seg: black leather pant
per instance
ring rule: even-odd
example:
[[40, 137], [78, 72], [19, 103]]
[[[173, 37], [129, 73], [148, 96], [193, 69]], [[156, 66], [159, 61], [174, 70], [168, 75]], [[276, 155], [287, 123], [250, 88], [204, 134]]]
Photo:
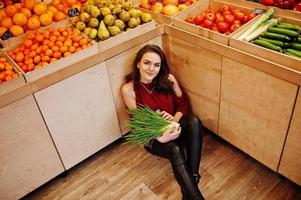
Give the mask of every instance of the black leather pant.
[[182, 130], [181, 135], [176, 140], [166, 143], [161, 143], [154, 139], [149, 144], [145, 145], [145, 149], [152, 154], [165, 158], [169, 159], [172, 167], [173, 172], [177, 181], [181, 188], [184, 198], [194, 200], [199, 200], [204, 199], [198, 187], [198, 182], [193, 175], [193, 174], [198, 176], [199, 166], [200, 166], [202, 143], [202, 135], [203, 131], [202, 126], [200, 120], [196, 116], [192, 115], [187, 115], [182, 117], [179, 123], [180, 123]]

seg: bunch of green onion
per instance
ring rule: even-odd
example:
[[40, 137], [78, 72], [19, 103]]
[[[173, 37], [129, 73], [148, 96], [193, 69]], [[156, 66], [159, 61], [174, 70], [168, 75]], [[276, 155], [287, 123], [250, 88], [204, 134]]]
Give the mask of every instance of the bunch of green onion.
[[148, 107], [144, 106], [141, 106], [136, 109], [132, 109], [128, 110], [128, 111], [131, 116], [129, 120], [128, 121], [127, 125], [131, 130], [131, 132], [127, 135], [125, 137], [127, 141], [132, 143], [139, 144], [144, 144], [148, 142], [148, 141], [152, 139], [160, 136], [169, 128], [174, 127], [177, 123], [163, 119], [160, 114], [152, 110]]

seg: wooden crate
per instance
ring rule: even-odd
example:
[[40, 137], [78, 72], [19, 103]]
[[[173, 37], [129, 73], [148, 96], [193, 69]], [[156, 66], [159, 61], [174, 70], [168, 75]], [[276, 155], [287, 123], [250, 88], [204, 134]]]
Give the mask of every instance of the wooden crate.
[[[186, 22], [185, 19], [190, 17], [194, 17], [202, 13], [207, 9], [217, 9], [221, 8], [222, 5], [228, 5], [232, 8], [235, 9], [239, 9], [245, 13], [248, 14], [252, 13], [254, 9], [243, 6], [238, 5], [238, 1], [234, 4], [224, 1], [214, 0], [205, 0], [207, 1], [202, 1], [200, 2], [195, 6], [188, 9], [184, 12], [175, 18], [173, 25], [175, 26], [198, 35], [208, 38], [223, 44], [227, 45], [229, 44], [229, 40], [235, 32], [228, 35], [222, 34], [190, 23]], [[241, 29], [254, 20], [251, 20], [251, 21], [245, 24], [241, 27], [239, 28]]]
[[[84, 49], [78, 52], [74, 53], [67, 57], [64, 57], [54, 62], [50, 63], [44, 67], [25, 73], [22, 69], [19, 68], [22, 73], [24, 76], [26, 81], [29, 83], [33, 82], [39, 79], [55, 72], [75, 63], [76, 63], [97, 53], [97, 45], [95, 41], [91, 40], [92, 44], [92, 46]], [[12, 46], [7, 47], [3, 49], [5, 51], [9, 51], [10, 49], [14, 49], [19, 46], [23, 42], [22, 38], [18, 38], [19, 42], [16, 44]], [[10, 57], [11, 62], [15, 64], [14, 65], [18, 66], [16, 62], [11, 58]], [[84, 37], [88, 37], [86, 35], [82, 34]]]
[[12, 61], [8, 55], [4, 51], [0, 51], [0, 56], [5, 57], [9, 63], [13, 66], [15, 72], [18, 73], [19, 76], [18, 77], [8, 81], [0, 84], [0, 96], [11, 90], [18, 88], [26, 84], [25, 80], [21, 72], [21, 69], [13, 62]]
[[[146, 13], [147, 13], [151, 14], [153, 19], [159, 24], [172, 24], [175, 18], [185, 11], [185, 10], [180, 11], [180, 12], [173, 16], [169, 16], [158, 13], [156, 13], [150, 10], [143, 8], [142, 8], [139, 6], [140, 2], [140, 0], [133, 0], [135, 7]], [[198, 0], [197, 2], [189, 6], [189, 8], [195, 6], [198, 2], [205, 1], [203, 0]]]
[[97, 48], [99, 52], [114, 46], [119, 44], [126, 40], [128, 40], [136, 37], [141, 34], [150, 30], [156, 27], [156, 23], [154, 20], [150, 21], [150, 22], [142, 24], [131, 30], [120, 34], [116, 36], [108, 38], [107, 40], [101, 41], [97, 43]]
[[[249, 24], [240, 30], [236, 33], [230, 38], [229, 45], [240, 50], [244, 51], [257, 56], [273, 62], [298, 71], [301, 72], [301, 59], [299, 59], [295, 57], [289, 56], [283, 53], [277, 52], [245, 41], [241, 41], [237, 39], [243, 33], [251, 26], [256, 22], [254, 21]], [[277, 18], [281, 17], [281, 21], [284, 22], [300, 25], [301, 27], [301, 20], [297, 20], [292, 18], [283, 17], [276, 14], [275, 13], [272, 17]]]

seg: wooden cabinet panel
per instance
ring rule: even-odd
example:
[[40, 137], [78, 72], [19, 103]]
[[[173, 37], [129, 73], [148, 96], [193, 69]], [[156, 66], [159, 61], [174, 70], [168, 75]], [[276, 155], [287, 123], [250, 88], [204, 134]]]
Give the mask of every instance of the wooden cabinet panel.
[[300, 143], [301, 139], [301, 92], [299, 88], [299, 93], [297, 99], [290, 127], [288, 133], [283, 153], [281, 159], [279, 170], [279, 172], [293, 181], [298, 184], [301, 185], [301, 147]]
[[49, 129], [66, 169], [70, 168], [112, 142], [121, 137], [118, 121], [111, 92], [105, 63], [103, 62], [75, 75], [53, 85], [45, 89], [35, 93], [36, 98]]
[[126, 107], [124, 103], [123, 99], [121, 95], [121, 87], [124, 82], [124, 77], [132, 71], [132, 63], [136, 54], [140, 48], [147, 44], [155, 44], [162, 47], [162, 43], [161, 36], [156, 38], [155, 38], [146, 43], [144, 43], [114, 57], [106, 61], [109, 77], [112, 91], [116, 108], [119, 121], [121, 130], [123, 134], [127, 133], [129, 130], [126, 126], [126, 120], [127, 120], [129, 116], [127, 112], [126, 111]]
[[32, 95], [31, 95], [0, 109], [0, 181], [0, 199], [10, 200], [11, 199], [18, 199], [40, 186], [64, 171], [64, 169], [58, 154], [52, 141], [41, 115], [37, 105]]
[[222, 68], [222, 76], [219, 125], [219, 135], [228, 141], [270, 168], [276, 170], [280, 159], [280, 155], [282, 150], [297, 92], [297, 86], [292, 84], [229, 59], [224, 58]]
[[169, 58], [173, 73], [183, 87], [187, 90], [191, 100], [193, 111], [201, 120], [204, 126], [217, 134], [219, 105], [220, 92], [221, 70], [221, 64], [222, 56], [220, 55], [177, 38], [171, 37], [169, 39]]

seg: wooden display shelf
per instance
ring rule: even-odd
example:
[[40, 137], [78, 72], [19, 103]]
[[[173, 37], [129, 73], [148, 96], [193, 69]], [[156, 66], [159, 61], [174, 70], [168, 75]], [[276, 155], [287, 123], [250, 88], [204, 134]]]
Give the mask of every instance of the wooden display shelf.
[[[244, 51], [257, 56], [273, 62], [298, 71], [299, 72], [301, 72], [301, 59], [294, 57], [286, 55], [286, 54], [275, 51], [256, 45], [253, 44], [249, 42], [243, 41], [238, 40], [237, 38], [245, 32], [251, 26], [256, 22], [254, 21], [253, 21], [242, 29], [240, 30], [236, 33], [230, 38], [229, 45], [234, 48]], [[275, 13], [272, 17], [277, 18], [281, 17], [281, 21], [298, 25], [301, 25], [301, 21], [299, 20], [294, 19], [280, 16], [276, 14]]]
[[[206, 1], [201, 1], [195, 6], [188, 9], [184, 12], [175, 18], [173, 25], [175, 26], [193, 33], [213, 40], [223, 44], [228, 45], [230, 37], [232, 37], [238, 30], [242, 29], [246, 26], [253, 21], [253, 20], [243, 25], [236, 31], [228, 35], [223, 34], [204, 28], [200, 26], [189, 23], [184, 20], [190, 17], [194, 17], [202, 13], [207, 9], [213, 9], [217, 10], [221, 8], [222, 5], [229, 5], [231, 8], [240, 10], [247, 14], [251, 14], [254, 10], [253, 8], [249, 8], [245, 6], [239, 5], [237, 1], [235, 5], [229, 2], [216, 0], [204, 0]], [[255, 17], [256, 18], [260, 16]]]
[[138, 26], [135, 28], [129, 31], [125, 32], [113, 37], [111, 37], [108, 39], [103, 41], [99, 41], [97, 44], [98, 53], [99, 52], [109, 48], [119, 44], [129, 39], [132, 39], [142, 34], [143, 33], [148, 31], [156, 27], [156, 22], [153, 20], [151, 21]]
[[15, 64], [4, 51], [0, 51], [0, 56], [5, 57], [9, 63], [13, 66], [14, 70], [18, 75], [19, 76], [13, 79], [0, 84], [0, 95], [1, 95], [7, 92], [22, 86], [26, 84], [25, 80], [21, 72], [21, 69], [16, 65]]

